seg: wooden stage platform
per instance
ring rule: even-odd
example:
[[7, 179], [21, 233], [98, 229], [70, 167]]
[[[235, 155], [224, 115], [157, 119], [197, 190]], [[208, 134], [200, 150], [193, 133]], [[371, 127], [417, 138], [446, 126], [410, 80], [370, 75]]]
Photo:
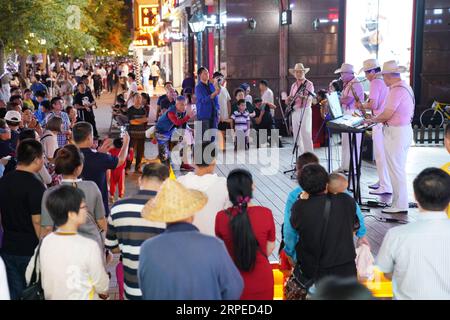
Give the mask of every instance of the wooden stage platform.
[[[290, 138], [284, 148], [271, 150], [274, 152], [279, 149], [279, 166], [274, 175], [266, 175], [261, 171], [262, 164], [248, 164], [241, 153], [246, 153], [248, 162], [248, 151], [240, 151], [242, 159], [236, 158], [234, 163], [224, 163], [217, 166], [217, 173], [225, 177], [232, 170], [236, 168], [245, 168], [252, 173], [256, 187], [253, 203], [271, 208], [275, 219], [277, 232], [276, 249], [270, 259], [271, 261], [278, 260], [278, 249], [281, 238], [281, 226], [283, 222], [285, 204], [290, 191], [297, 186], [296, 180], [291, 179], [291, 174], [283, 174], [283, 171], [289, 170], [292, 166], [292, 143]], [[440, 167], [445, 163], [450, 161], [450, 157], [444, 147], [425, 147], [413, 146], [409, 150], [407, 168], [409, 201], [414, 202], [412, 183], [417, 174], [422, 170], [430, 166]], [[378, 222], [374, 217], [391, 217], [409, 221], [415, 221], [419, 209], [410, 209], [408, 215], [388, 215], [381, 213], [381, 209], [375, 208], [370, 208], [370, 212], [363, 212], [368, 236], [372, 251], [375, 256], [378, 252], [385, 234], [391, 228], [401, 224], [395, 223]], [[361, 178], [362, 200], [364, 204], [368, 199], [379, 200], [390, 203], [390, 197], [381, 197], [370, 195], [368, 186], [377, 181], [377, 174], [375, 164], [371, 162], [362, 161]], [[322, 165], [327, 169], [327, 148], [319, 148], [314, 150], [319, 158]], [[335, 146], [332, 150], [332, 163], [333, 169], [338, 169], [340, 161], [339, 157], [340, 147]], [[258, 152], [265, 153], [268, 149], [262, 149]]]

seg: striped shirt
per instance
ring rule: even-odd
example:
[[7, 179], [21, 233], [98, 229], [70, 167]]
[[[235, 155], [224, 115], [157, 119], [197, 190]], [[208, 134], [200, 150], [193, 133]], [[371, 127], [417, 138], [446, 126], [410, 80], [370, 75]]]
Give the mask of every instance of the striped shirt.
[[235, 123], [235, 131], [240, 130], [245, 132], [249, 129], [250, 115], [248, 111], [241, 112], [239, 111], [235, 111], [231, 116]]
[[141, 217], [141, 212], [146, 203], [158, 193], [154, 191], [140, 190], [138, 194], [132, 197], [117, 201], [112, 207], [110, 215], [108, 218], [108, 228], [105, 242], [106, 248], [111, 250], [119, 247], [121, 251], [124, 270], [124, 280], [125, 298], [131, 300], [140, 300], [142, 297], [142, 293], [139, 287], [137, 272], [139, 261], [140, 248], [144, 241], [161, 233], [165, 230], [165, 224], [151, 222]]
[[[71, 122], [69, 117], [67, 113], [62, 111], [58, 114], [53, 111], [49, 113], [48, 113], [45, 118], [43, 122], [43, 126], [45, 127], [47, 123], [51, 118], [56, 117], [60, 117], [62, 120], [62, 130], [65, 132], [69, 131], [70, 129]], [[58, 145], [59, 148], [64, 147], [67, 143], [67, 138], [66, 134], [62, 133], [58, 133], [57, 137]]]
[[444, 212], [421, 212], [417, 221], [406, 225], [390, 229], [384, 239], [377, 258], [377, 264], [383, 273], [393, 273], [393, 290], [395, 298], [401, 300], [427, 300], [450, 299], [450, 275], [449, 271], [450, 265], [450, 220]]

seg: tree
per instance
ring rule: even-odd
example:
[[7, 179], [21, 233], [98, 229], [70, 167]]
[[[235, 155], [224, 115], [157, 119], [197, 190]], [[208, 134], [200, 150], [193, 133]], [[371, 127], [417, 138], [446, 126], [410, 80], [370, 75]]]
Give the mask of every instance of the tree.
[[4, 73], [5, 52], [15, 50], [21, 55], [25, 55], [46, 52], [46, 49], [56, 57], [58, 52], [65, 53], [75, 56], [81, 56], [92, 50], [99, 52], [103, 49], [114, 51], [119, 54], [127, 52], [129, 42], [131, 38], [123, 18], [126, 14], [127, 8], [122, 0], [17, 0], [11, 1], [1, 0], [0, 19], [4, 27], [0, 29], [0, 74]]

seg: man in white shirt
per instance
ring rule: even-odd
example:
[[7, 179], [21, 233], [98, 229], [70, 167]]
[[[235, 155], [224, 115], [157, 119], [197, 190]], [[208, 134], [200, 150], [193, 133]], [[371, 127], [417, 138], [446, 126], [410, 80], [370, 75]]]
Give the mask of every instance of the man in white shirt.
[[143, 66], [142, 72], [143, 82], [144, 89], [146, 93], [150, 93], [150, 86], [149, 82], [151, 74], [151, 69], [146, 61], [144, 61]]
[[[268, 81], [266, 80], [261, 80], [259, 84], [259, 87], [261, 95], [262, 102], [263, 104], [268, 103], [273, 105], [274, 103], [274, 96], [273, 92], [268, 86]], [[272, 117], [273, 119], [275, 115], [275, 111], [274, 109], [270, 109], [270, 110]]]
[[214, 173], [216, 165], [215, 155], [216, 153], [215, 144], [210, 142], [205, 142], [194, 146], [194, 159], [195, 173], [190, 173], [177, 179], [181, 184], [190, 189], [194, 189], [206, 193], [208, 197], [208, 201], [205, 207], [195, 215], [193, 224], [203, 233], [208, 235], [215, 236], [215, 219], [218, 212], [232, 206], [229, 200], [226, 179], [225, 177], [220, 177]]
[[450, 176], [442, 170], [437, 168], [429, 168], [422, 171], [416, 178], [413, 184], [415, 197], [418, 203], [420, 211], [418, 220], [407, 225], [393, 228], [389, 230], [385, 237], [377, 257], [377, 264], [385, 276], [393, 280], [394, 298], [401, 300], [450, 299], [450, 220], [447, 216], [445, 210], [450, 201]]
[[128, 80], [129, 86], [127, 94], [127, 106], [129, 109], [132, 105], [133, 106], [134, 101], [133, 96], [138, 93], [138, 88], [136, 80], [136, 77], [134, 73], [129, 73], [128, 76]]
[[153, 82], [153, 89], [156, 90], [156, 86], [158, 82], [158, 79], [160, 75], [160, 69], [157, 64], [155, 60], [152, 64], [151, 69], [151, 75]]
[[104, 66], [102, 65], [101, 64], [99, 71], [99, 73], [102, 79], [102, 91], [105, 91], [107, 87], [107, 72]]

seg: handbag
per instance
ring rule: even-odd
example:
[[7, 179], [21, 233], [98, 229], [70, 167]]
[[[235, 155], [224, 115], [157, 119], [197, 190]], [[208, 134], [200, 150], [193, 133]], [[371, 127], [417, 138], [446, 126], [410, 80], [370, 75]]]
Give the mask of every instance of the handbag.
[[30, 280], [30, 284], [23, 290], [20, 300], [36, 300], [40, 301], [45, 300], [44, 291], [42, 287], [41, 280], [41, 271], [37, 272], [37, 263], [39, 258], [41, 243], [39, 245], [35, 255], [33, 272]]
[[318, 275], [319, 270], [320, 266], [320, 259], [328, 226], [328, 222], [330, 213], [331, 205], [331, 200], [327, 194], [326, 199], [324, 213], [323, 212], [324, 220], [324, 224], [321, 236], [320, 247], [316, 268], [315, 272], [314, 277], [310, 278], [306, 276], [301, 267], [299, 263], [297, 262], [291, 275], [287, 281], [285, 285], [285, 296], [286, 300], [305, 300], [307, 296], [309, 289], [313, 286]]

